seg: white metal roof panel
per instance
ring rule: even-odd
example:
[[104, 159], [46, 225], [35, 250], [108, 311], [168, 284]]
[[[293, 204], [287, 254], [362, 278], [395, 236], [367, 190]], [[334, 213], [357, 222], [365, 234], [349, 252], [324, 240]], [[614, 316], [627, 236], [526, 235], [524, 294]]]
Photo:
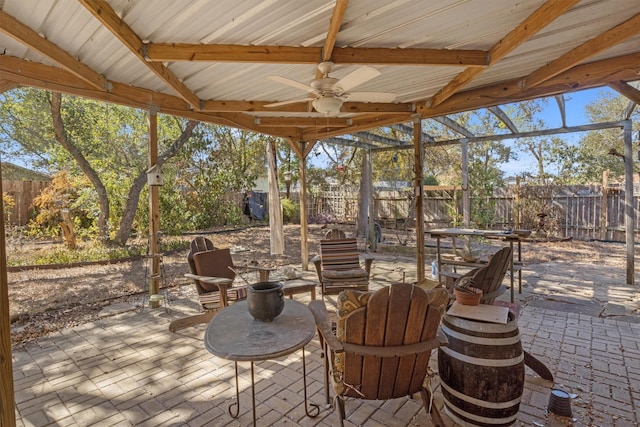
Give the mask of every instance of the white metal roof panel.
[[[308, 46], [323, 47], [335, 3], [335, 0], [217, 0], [105, 0], [143, 42], [170, 43]], [[429, 0], [350, 0], [337, 36], [336, 47], [393, 48], [472, 49], [488, 50], [544, 4], [546, 0]], [[179, 97], [178, 91], [159, 78], [139, 56], [131, 51], [77, 0], [4, 0], [0, 5], [5, 13], [10, 14], [108, 80]], [[474, 78], [459, 91], [467, 90], [524, 78], [530, 73], [640, 12], [640, 1], [618, 0], [582, 0], [579, 4]], [[270, 75], [282, 76], [307, 84], [315, 78], [316, 66], [307, 64], [186, 62], [172, 62], [163, 65], [200, 100], [281, 101], [308, 97], [306, 91], [269, 80]], [[464, 66], [374, 65], [382, 74], [350, 90], [392, 92], [396, 94], [395, 102], [424, 102], [437, 93], [464, 70]], [[7, 55], [49, 65], [60, 66], [0, 32], [0, 42]], [[640, 36], [636, 36], [583, 61], [587, 62], [639, 52]], [[350, 64], [338, 64], [331, 77], [340, 78], [359, 66]], [[250, 114], [304, 116], [304, 113], [255, 112]]]

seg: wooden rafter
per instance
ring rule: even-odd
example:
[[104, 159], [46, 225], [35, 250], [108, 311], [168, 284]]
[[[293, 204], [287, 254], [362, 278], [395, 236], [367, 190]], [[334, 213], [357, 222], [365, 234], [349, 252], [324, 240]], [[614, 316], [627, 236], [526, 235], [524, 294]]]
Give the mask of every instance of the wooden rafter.
[[520, 85], [521, 80], [517, 79], [493, 85], [457, 93], [437, 107], [429, 108], [419, 105], [418, 112], [424, 117], [432, 117], [504, 104], [590, 88], [603, 86], [618, 80], [627, 81], [638, 80], [640, 73], [640, 54], [631, 54], [577, 66], [560, 74], [538, 86], [525, 90]]
[[353, 119], [352, 125], [348, 128], [337, 131], [333, 130], [317, 129], [303, 131], [303, 140], [309, 140], [320, 139], [342, 135], [346, 133], [353, 133], [359, 131], [365, 131], [373, 128], [410, 121], [413, 115], [414, 114], [408, 113], [403, 114], [389, 115], [384, 116], [368, 117], [364, 119], [358, 117]]
[[322, 52], [322, 60], [327, 61], [331, 60], [337, 38], [348, 4], [348, 0], [336, 0], [336, 2], [329, 25]]
[[480, 50], [440, 49], [425, 49], [409, 48], [397, 49], [375, 48], [347, 48], [335, 48], [332, 57], [333, 62], [340, 64], [358, 64], [403, 65], [456, 66], [481, 67], [488, 65], [488, 52]]
[[[338, 136], [352, 132], [368, 130], [372, 128], [410, 121], [413, 113], [409, 112], [383, 115], [375, 113], [354, 116], [352, 125], [346, 128], [323, 130], [319, 128], [307, 129], [292, 127], [269, 127], [256, 125], [252, 115], [231, 111], [206, 113], [191, 110], [180, 97], [152, 91], [117, 82], [111, 82], [111, 91], [99, 90], [65, 70], [4, 55], [0, 63], [0, 80], [15, 84], [62, 92], [143, 109], [156, 106], [161, 113], [213, 123], [227, 125], [299, 141], [314, 141], [319, 138]], [[458, 93], [436, 108], [417, 107], [417, 112], [424, 118], [434, 117], [546, 96], [611, 84], [623, 87], [619, 82], [639, 80], [640, 71], [640, 54], [632, 54], [577, 66], [531, 89], [523, 90], [519, 79]]]
[[336, 128], [344, 128], [349, 126], [351, 122], [351, 119], [328, 117], [257, 117], [255, 120], [256, 124], [261, 126], [284, 127], [282, 126], [291, 127], [297, 127], [306, 128], [310, 127], [319, 128], [323, 127]]
[[301, 143], [304, 147], [301, 158], [306, 158], [313, 149], [317, 144], [317, 140], [312, 140], [308, 143], [302, 142]]
[[[336, 42], [338, 33], [344, 17], [348, 4], [348, 0], [337, 0], [330, 20], [322, 51], [321, 61], [330, 61]], [[316, 79], [323, 78], [322, 72], [318, 69], [316, 72]]]
[[50, 59], [68, 71], [97, 89], [107, 89], [107, 80], [89, 67], [71, 56], [71, 55], [43, 37], [24, 24], [0, 9], [0, 30], [20, 43]]
[[201, 111], [206, 112], [268, 112], [307, 113], [313, 111], [309, 104], [301, 102], [288, 104], [277, 107], [264, 107], [276, 101], [239, 101], [209, 100], [203, 102]]
[[200, 99], [185, 85], [166, 67], [160, 63], [147, 62], [143, 55], [143, 43], [139, 36], [120, 18], [106, 1], [102, 0], [79, 0], [82, 5], [88, 10], [128, 48], [133, 53], [152, 71], [181, 97], [195, 109], [200, 109]]
[[[499, 61], [509, 53], [528, 40], [546, 26], [562, 15], [580, 0], [549, 0], [504, 37], [495, 45], [489, 51], [489, 66]], [[432, 98], [429, 103], [429, 106], [434, 107], [438, 106], [465, 86], [473, 79], [485, 70], [482, 68], [471, 68], [469, 67], [459, 74], [437, 93]]]
[[14, 82], [6, 80], [0, 80], [0, 94], [1, 94], [17, 87], [18, 85]]
[[146, 61], [159, 62], [167, 61], [176, 62], [206, 62], [269, 63], [298, 64], [318, 64], [323, 48], [317, 47], [283, 46], [276, 45], [267, 46], [226, 45], [166, 43], [150, 43], [143, 46], [143, 53]]
[[[143, 46], [143, 55], [148, 61], [159, 62], [167, 61], [172, 62], [184, 61], [199, 62], [270, 63], [297, 64], [317, 64], [325, 49], [318, 47], [281, 46], [208, 45], [196, 44], [161, 43], [151, 43]], [[405, 49], [385, 48], [345, 48], [333, 48], [331, 60], [338, 64], [407, 65], [454, 66], [487, 66], [488, 52], [480, 50], [418, 49], [409, 48]]]
[[[308, 113], [314, 110], [309, 103], [294, 103], [278, 106], [280, 107], [264, 107], [277, 101], [215, 101], [211, 100], [203, 102], [201, 111], [206, 112], [267, 112]], [[359, 114], [364, 113], [387, 114], [393, 114], [416, 111], [414, 103], [374, 103], [352, 102], [345, 102], [340, 110], [344, 113], [350, 113]]]
[[619, 80], [617, 81], [609, 82], [607, 85], [619, 93], [623, 95], [636, 104], [640, 104], [640, 90], [634, 87], [623, 81]]
[[640, 13], [626, 21], [610, 29], [536, 70], [527, 76], [523, 81], [525, 88], [533, 87], [590, 58], [640, 33]]

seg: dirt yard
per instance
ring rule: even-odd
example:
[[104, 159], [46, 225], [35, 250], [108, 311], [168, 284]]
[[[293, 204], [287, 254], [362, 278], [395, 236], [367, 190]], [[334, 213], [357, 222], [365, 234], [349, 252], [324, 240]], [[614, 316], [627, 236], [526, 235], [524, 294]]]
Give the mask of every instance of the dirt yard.
[[[146, 259], [132, 261], [50, 269], [32, 269], [21, 271], [8, 271], [9, 295], [13, 345], [17, 346], [57, 330], [92, 321], [100, 317], [104, 307], [117, 302], [128, 302], [135, 306], [141, 305], [145, 300], [148, 284]], [[269, 227], [257, 227], [231, 232], [219, 232], [208, 235], [217, 247], [243, 246], [251, 250], [239, 256], [242, 262], [256, 261], [260, 264], [277, 268], [288, 265], [300, 266], [300, 228], [296, 225], [286, 225], [285, 230], [285, 255], [270, 256]], [[551, 243], [545, 242], [530, 242], [522, 245], [523, 255], [527, 265], [557, 261], [586, 262], [595, 265], [625, 266], [624, 244], [568, 241]], [[188, 271], [185, 250], [165, 255], [163, 259], [163, 286], [175, 293], [183, 295], [195, 292], [189, 281], [182, 276]], [[384, 230], [380, 254], [393, 257], [413, 253], [411, 235], [401, 235], [393, 230]], [[329, 230], [327, 225], [309, 225], [309, 257], [316, 255], [319, 240]], [[473, 247], [480, 252], [492, 249], [485, 243], [478, 243]], [[353, 227], [348, 225], [330, 226], [334, 228], [341, 228], [348, 234], [353, 234]], [[407, 248], [397, 244], [408, 239]], [[497, 246], [499, 242], [488, 243]]]

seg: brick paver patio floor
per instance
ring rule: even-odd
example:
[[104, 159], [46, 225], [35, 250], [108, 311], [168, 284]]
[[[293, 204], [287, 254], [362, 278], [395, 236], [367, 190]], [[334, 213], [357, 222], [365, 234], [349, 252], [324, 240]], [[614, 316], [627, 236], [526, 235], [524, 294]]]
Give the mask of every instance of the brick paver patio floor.
[[[171, 334], [167, 328], [170, 321], [182, 315], [182, 301], [172, 304], [169, 315], [162, 309], [126, 312], [50, 335], [13, 352], [17, 426], [251, 426], [249, 363], [240, 363], [241, 397], [240, 418], [230, 418], [226, 408], [235, 400], [234, 363], [212, 356], [203, 346], [204, 324]], [[541, 379], [527, 368], [525, 389], [516, 425], [537, 426], [567, 425], [571, 420], [557, 418], [545, 412], [551, 387], [561, 388], [572, 394], [573, 426], [638, 426], [640, 421], [640, 323], [527, 305], [522, 307], [518, 323], [523, 347], [548, 366], [555, 378], [555, 384]], [[320, 415], [313, 419], [306, 417], [303, 402], [301, 352], [280, 359], [256, 363], [256, 388], [258, 425], [335, 426], [339, 422], [332, 408], [324, 405], [323, 369], [317, 337], [306, 348], [309, 400], [322, 406]], [[384, 401], [367, 402], [347, 400], [347, 426], [430, 426], [419, 398]], [[377, 261], [377, 286], [393, 280], [401, 262]], [[441, 393], [435, 380], [436, 405], [442, 407]], [[295, 295], [299, 301], [308, 302], [308, 295]], [[524, 280], [528, 275], [535, 276], [535, 271], [525, 271]], [[443, 413], [448, 425], [456, 425]], [[435, 352], [431, 364], [437, 369]]]

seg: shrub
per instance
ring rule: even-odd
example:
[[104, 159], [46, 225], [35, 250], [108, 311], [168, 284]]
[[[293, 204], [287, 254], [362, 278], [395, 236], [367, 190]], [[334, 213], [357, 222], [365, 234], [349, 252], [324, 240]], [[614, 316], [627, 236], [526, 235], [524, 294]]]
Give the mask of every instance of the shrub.
[[300, 213], [299, 205], [290, 199], [286, 198], [282, 200], [283, 218], [284, 222], [293, 223], [299, 223]]

